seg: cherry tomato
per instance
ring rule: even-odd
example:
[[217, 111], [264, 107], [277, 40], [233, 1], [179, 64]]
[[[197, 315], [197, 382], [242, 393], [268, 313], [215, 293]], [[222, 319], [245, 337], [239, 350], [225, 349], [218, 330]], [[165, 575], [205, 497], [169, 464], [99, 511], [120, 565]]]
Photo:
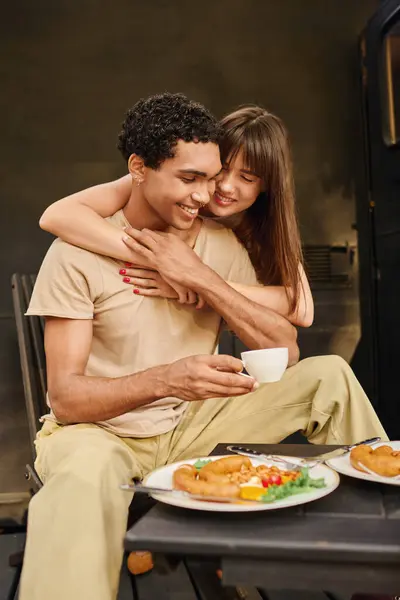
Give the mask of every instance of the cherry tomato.
[[282, 478], [280, 475], [276, 474], [272, 474], [269, 478], [269, 480], [270, 484], [281, 485], [282, 483]]
[[264, 478], [262, 478], [261, 483], [262, 481], [262, 485], [265, 489], [266, 488], [270, 485], [269, 481], [269, 477], [268, 479]]

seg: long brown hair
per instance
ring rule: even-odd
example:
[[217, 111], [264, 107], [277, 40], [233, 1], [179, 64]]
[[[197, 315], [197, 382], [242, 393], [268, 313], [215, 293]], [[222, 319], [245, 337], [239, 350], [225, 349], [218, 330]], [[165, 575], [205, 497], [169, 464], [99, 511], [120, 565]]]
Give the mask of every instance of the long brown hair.
[[292, 163], [287, 131], [281, 120], [261, 107], [249, 105], [241, 107], [221, 120], [223, 133], [220, 145], [222, 164], [229, 164], [237, 155], [239, 151], [243, 151], [243, 160], [247, 168], [260, 177], [264, 183], [264, 190], [257, 198], [253, 205], [246, 210], [240, 223], [234, 230], [238, 238], [247, 250], [260, 282], [267, 285], [278, 285], [285, 286], [291, 312], [296, 310], [300, 292], [300, 281], [299, 266], [302, 262], [302, 253], [299, 229], [296, 214]]

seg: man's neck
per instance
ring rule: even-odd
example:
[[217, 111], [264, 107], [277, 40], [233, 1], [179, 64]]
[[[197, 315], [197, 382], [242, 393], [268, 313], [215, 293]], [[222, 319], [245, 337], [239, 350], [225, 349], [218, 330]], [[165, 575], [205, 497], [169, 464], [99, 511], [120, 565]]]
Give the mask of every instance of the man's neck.
[[129, 200], [123, 209], [124, 216], [132, 227], [139, 230], [146, 228], [155, 231], [161, 231], [171, 233], [178, 236], [190, 245], [194, 245], [197, 236], [201, 227], [201, 220], [197, 218], [189, 230], [179, 230], [165, 223], [147, 202], [142, 193], [140, 187], [133, 186]]
[[147, 202], [142, 193], [140, 187], [133, 186], [132, 188], [130, 197], [123, 210], [125, 217], [133, 228], [140, 230], [144, 228], [160, 231], [166, 231], [167, 225], [163, 221]]

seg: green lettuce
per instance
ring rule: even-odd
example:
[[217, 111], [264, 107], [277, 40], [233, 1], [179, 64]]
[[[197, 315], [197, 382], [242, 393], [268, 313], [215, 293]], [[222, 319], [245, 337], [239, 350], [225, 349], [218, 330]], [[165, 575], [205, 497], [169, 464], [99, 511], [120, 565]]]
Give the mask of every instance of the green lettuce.
[[289, 481], [278, 486], [273, 484], [267, 488], [266, 493], [259, 499], [263, 502], [269, 503], [286, 498], [292, 495], [305, 493], [313, 491], [316, 489], [324, 488], [326, 485], [324, 478], [314, 479], [310, 477], [308, 468], [303, 468], [301, 471], [301, 475], [294, 481]]

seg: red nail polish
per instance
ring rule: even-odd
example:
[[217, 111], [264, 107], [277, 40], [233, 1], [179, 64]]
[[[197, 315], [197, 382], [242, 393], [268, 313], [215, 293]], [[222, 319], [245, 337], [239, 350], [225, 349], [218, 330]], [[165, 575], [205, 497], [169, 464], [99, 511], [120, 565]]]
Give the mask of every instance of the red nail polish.
[[121, 275], [125, 275], [126, 273], [126, 269], [120, 269], [119, 274]]
[[125, 266], [129, 268], [132, 267], [132, 263], [127, 262], [123, 263], [125, 264]]
[[130, 283], [130, 278], [128, 277], [124, 277], [123, 280], [123, 282], [128, 283]]
[[140, 290], [135, 288], [133, 291], [134, 294], [140, 294]]

